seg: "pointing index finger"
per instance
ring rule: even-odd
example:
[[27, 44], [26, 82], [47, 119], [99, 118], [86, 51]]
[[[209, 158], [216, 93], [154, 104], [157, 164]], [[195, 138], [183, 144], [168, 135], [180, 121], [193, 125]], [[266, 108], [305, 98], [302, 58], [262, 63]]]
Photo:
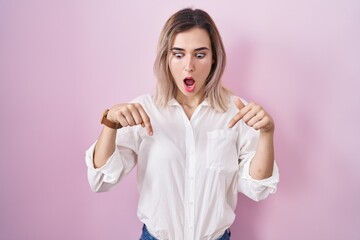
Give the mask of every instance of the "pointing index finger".
[[237, 98], [235, 101], [235, 104], [238, 108], [240, 110], [245, 107], [245, 104], [239, 99], [241, 98]]
[[246, 112], [242, 111], [241, 111], [245, 106], [245, 104], [239, 99], [241, 98], [236, 98], [234, 102], [237, 107], [239, 110], [239, 112], [229, 121], [228, 126], [230, 128], [232, 128], [237, 122], [241, 120], [243, 116]]
[[148, 134], [151, 136], [153, 135], [153, 130], [150, 120], [149, 116], [147, 114], [140, 104], [138, 106], [138, 110], [142, 119], [142, 123], [141, 125], [146, 128]]

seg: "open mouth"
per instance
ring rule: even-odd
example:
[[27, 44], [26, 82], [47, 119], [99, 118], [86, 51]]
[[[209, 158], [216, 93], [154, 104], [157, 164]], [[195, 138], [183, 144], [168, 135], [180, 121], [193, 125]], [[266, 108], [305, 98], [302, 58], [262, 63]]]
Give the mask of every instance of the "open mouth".
[[195, 88], [196, 84], [195, 80], [193, 78], [189, 77], [187, 78], [185, 78], [184, 81], [184, 86], [186, 91], [189, 92], [193, 92]]

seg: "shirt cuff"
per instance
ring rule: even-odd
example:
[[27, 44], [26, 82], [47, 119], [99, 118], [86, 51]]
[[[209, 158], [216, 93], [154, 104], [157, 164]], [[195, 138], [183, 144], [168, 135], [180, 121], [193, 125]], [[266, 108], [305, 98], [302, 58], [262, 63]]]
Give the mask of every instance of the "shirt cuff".
[[271, 189], [270, 193], [275, 193], [277, 184], [279, 181], [279, 175], [278, 168], [276, 162], [274, 162], [274, 165], [272, 174], [273, 175], [268, 178], [260, 180], [252, 178], [250, 174], [250, 167], [251, 161], [248, 161], [244, 164], [242, 178], [250, 181], [256, 184], [256, 185], [266, 187]]
[[120, 154], [117, 148], [115, 148], [115, 150], [104, 165], [103, 166], [99, 168], [95, 168], [94, 165], [93, 160], [93, 156], [95, 149], [96, 141], [86, 152], [86, 163], [88, 170], [89, 174], [93, 175], [97, 175], [102, 172], [103, 176], [102, 182], [103, 181], [104, 182], [113, 184], [117, 182], [123, 168], [123, 163], [122, 165]]

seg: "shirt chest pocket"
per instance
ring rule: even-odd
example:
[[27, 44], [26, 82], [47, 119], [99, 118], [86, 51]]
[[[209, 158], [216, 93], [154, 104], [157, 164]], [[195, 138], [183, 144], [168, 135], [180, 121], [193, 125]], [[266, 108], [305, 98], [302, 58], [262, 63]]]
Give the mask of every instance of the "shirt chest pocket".
[[238, 170], [238, 156], [236, 144], [238, 132], [234, 131], [229, 129], [230, 130], [220, 130], [212, 131], [207, 133], [207, 145], [206, 154], [207, 168], [212, 170], [221, 171], [232, 172]]

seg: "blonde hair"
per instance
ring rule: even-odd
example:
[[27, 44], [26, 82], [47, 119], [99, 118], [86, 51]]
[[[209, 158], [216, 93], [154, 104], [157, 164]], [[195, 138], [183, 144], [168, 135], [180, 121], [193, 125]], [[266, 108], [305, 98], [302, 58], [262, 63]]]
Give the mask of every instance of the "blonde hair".
[[160, 35], [157, 51], [157, 56], [154, 65], [154, 71], [157, 81], [156, 92], [154, 97], [155, 103], [164, 108], [170, 100], [175, 97], [177, 87], [170, 71], [168, 57], [176, 34], [183, 32], [195, 27], [203, 29], [207, 31], [210, 38], [213, 58], [214, 62], [211, 69], [205, 85], [205, 97], [207, 97], [211, 107], [220, 112], [224, 112], [228, 109], [229, 99], [229, 91], [223, 87], [220, 80], [225, 68], [226, 62], [226, 55], [220, 34], [213, 20], [205, 11], [198, 9], [185, 8], [177, 12], [170, 17], [165, 24]]

